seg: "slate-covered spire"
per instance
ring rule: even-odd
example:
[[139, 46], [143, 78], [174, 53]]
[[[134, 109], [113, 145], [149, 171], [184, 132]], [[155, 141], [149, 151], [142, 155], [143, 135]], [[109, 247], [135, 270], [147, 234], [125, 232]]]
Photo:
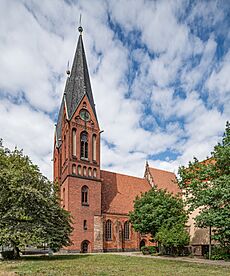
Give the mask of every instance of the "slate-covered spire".
[[58, 120], [56, 128], [56, 144], [58, 148], [61, 143], [61, 139], [62, 119], [64, 110], [64, 106], [66, 107], [67, 117], [70, 120], [74, 114], [79, 104], [84, 96], [85, 94], [88, 98], [91, 106], [96, 118], [97, 119], [94, 101], [92, 92], [87, 64], [86, 57], [84, 49], [82, 36], [83, 28], [80, 26], [78, 29], [80, 33], [79, 36], [76, 51], [74, 57], [72, 68], [70, 74], [68, 71], [68, 78], [67, 78], [63, 97], [60, 109], [59, 111]]
[[76, 50], [70, 75], [66, 83], [65, 92], [67, 110], [69, 120], [72, 117], [84, 95], [87, 95], [92, 108], [95, 115], [96, 116], [95, 106], [92, 93], [89, 75], [87, 64], [86, 57], [83, 44], [82, 34], [83, 30], [81, 26], [78, 29], [80, 33], [79, 36]]

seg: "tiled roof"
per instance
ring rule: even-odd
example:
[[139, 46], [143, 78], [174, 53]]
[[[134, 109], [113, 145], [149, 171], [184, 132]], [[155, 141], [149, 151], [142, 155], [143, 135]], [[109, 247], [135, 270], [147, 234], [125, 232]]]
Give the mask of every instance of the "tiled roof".
[[131, 176], [101, 170], [102, 186], [102, 212], [106, 213], [123, 214], [127, 214], [133, 210], [133, 201], [135, 200], [136, 196], [147, 191], [151, 189], [151, 187], [147, 180], [143, 178], [139, 178]]
[[97, 118], [96, 113], [94, 101], [92, 92], [87, 64], [86, 57], [83, 44], [82, 36], [80, 33], [75, 54], [71, 71], [70, 75], [67, 79], [63, 97], [61, 107], [59, 111], [58, 120], [56, 129], [57, 141], [56, 145], [59, 147], [61, 143], [59, 142], [61, 138], [62, 117], [63, 113], [64, 103], [66, 100], [67, 114], [67, 118], [71, 119], [83, 97], [87, 95], [91, 106], [96, 118]]
[[180, 192], [180, 189], [177, 184], [177, 180], [175, 174], [171, 172], [154, 168], [149, 167], [149, 171], [152, 177], [153, 181], [153, 182], [157, 187], [159, 189], [165, 189], [169, 192], [176, 194]]

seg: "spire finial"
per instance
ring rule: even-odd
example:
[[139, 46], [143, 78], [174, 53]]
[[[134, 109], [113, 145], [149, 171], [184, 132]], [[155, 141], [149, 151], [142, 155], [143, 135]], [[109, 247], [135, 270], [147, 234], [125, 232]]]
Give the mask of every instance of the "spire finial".
[[70, 75], [69, 62], [68, 60], [66, 73], [68, 76]]
[[81, 15], [80, 13], [79, 24], [78, 31], [79, 31], [81, 35], [83, 31], [83, 29], [81, 25]]

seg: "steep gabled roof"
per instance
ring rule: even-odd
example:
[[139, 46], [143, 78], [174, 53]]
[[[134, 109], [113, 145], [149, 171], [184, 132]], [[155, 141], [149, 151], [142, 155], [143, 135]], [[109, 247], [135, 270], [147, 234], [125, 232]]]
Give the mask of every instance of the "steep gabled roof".
[[140, 195], [145, 192], [150, 191], [151, 187], [147, 180], [143, 178], [140, 178], [122, 174], [101, 170], [102, 186], [102, 213], [121, 214], [127, 214], [133, 210], [134, 201], [137, 195]]
[[150, 167], [148, 168], [153, 181], [153, 184], [157, 186], [158, 189], [165, 189], [169, 192], [176, 194], [180, 193], [180, 189], [177, 184], [177, 181], [176, 176], [174, 173], [167, 171]]

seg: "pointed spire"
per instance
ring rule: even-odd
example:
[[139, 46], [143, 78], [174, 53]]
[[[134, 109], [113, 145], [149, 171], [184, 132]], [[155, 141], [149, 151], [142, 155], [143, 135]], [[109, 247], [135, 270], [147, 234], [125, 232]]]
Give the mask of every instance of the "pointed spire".
[[57, 137], [57, 147], [59, 147], [61, 143], [61, 139], [62, 119], [64, 110], [64, 106], [67, 113], [67, 118], [70, 120], [75, 112], [83, 97], [86, 95], [88, 99], [97, 120], [97, 118], [94, 101], [91, 87], [89, 74], [87, 64], [86, 57], [84, 49], [82, 35], [83, 29], [81, 26], [81, 18], [78, 30], [80, 32], [79, 36], [76, 50], [71, 71], [67, 67], [67, 73], [68, 77], [67, 78], [63, 97], [58, 117], [58, 121], [56, 129]]
[[84, 95], [87, 95], [92, 108], [95, 115], [96, 116], [95, 106], [91, 87], [90, 80], [84, 48], [82, 36], [83, 29], [80, 25], [78, 29], [80, 33], [79, 36], [76, 50], [71, 71], [67, 82], [66, 83], [65, 91], [66, 95], [66, 100], [69, 118], [71, 119], [78, 106]]

